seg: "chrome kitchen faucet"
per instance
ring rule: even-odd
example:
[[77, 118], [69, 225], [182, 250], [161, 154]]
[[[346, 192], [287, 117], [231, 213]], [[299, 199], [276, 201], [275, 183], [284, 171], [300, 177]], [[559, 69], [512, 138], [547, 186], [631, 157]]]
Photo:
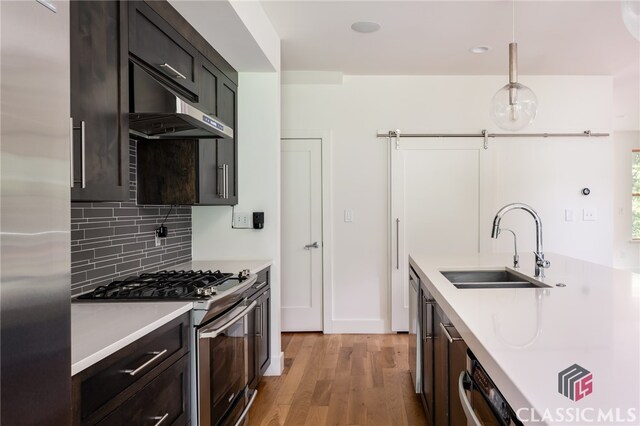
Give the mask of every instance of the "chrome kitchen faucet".
[[534, 218], [536, 229], [536, 251], [534, 252], [535, 258], [535, 277], [544, 278], [544, 269], [550, 267], [550, 262], [544, 259], [542, 236], [542, 220], [533, 208], [523, 203], [513, 203], [504, 206], [497, 212], [493, 222], [491, 237], [497, 239], [500, 233], [500, 223], [503, 216], [508, 212], [515, 209], [521, 209], [527, 211]]

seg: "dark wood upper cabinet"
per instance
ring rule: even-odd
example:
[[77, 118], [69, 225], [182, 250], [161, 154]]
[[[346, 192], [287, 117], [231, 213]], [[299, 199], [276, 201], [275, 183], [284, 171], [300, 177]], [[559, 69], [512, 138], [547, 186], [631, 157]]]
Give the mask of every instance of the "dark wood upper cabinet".
[[153, 70], [169, 84], [194, 101], [198, 100], [199, 53], [195, 48], [145, 2], [133, 1], [129, 3], [129, 52]]
[[73, 185], [71, 192], [71, 201], [127, 201], [129, 193], [128, 79], [127, 4], [114, 1], [72, 1], [70, 5], [70, 69], [73, 152]]
[[233, 139], [170, 140], [139, 140], [137, 153], [138, 165], [138, 204], [233, 205], [238, 203], [237, 134], [237, 73], [188, 23], [168, 2], [154, 2], [132, 1], [129, 5], [129, 49], [132, 60], [144, 67], [206, 114], [214, 116], [235, 130]]
[[215, 205], [226, 205], [237, 204], [236, 179], [231, 178], [235, 173], [235, 143], [230, 140], [200, 139], [202, 140], [139, 140], [137, 146], [138, 172], [138, 204]]

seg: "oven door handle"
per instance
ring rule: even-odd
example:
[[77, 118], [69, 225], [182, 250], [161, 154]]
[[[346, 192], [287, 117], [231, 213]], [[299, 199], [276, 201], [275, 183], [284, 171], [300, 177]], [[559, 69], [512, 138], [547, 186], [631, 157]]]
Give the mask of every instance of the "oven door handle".
[[215, 328], [206, 328], [199, 333], [199, 338], [202, 339], [215, 338], [253, 310], [257, 304], [257, 301], [253, 301], [253, 302], [243, 309], [237, 314], [232, 317], [229, 321], [225, 322], [222, 326]]
[[459, 398], [469, 425], [476, 426], [482, 426], [482, 424], [479, 420], [475, 413], [471, 404], [466, 394], [466, 388], [465, 384], [469, 383], [466, 372], [462, 371], [460, 374], [458, 384]]
[[239, 418], [234, 425], [235, 426], [240, 426], [243, 422], [249, 411], [254, 402], [258, 392], [257, 389], [253, 391], [253, 395], [251, 396], [249, 401], [247, 405], [244, 409]]

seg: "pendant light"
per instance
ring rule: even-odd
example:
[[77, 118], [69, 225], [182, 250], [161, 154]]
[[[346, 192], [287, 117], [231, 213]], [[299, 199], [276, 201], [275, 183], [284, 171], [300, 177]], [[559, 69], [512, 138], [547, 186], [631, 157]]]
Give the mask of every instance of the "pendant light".
[[512, 19], [512, 41], [509, 45], [509, 83], [500, 89], [494, 96], [492, 100], [491, 111], [492, 118], [499, 127], [506, 130], [521, 130], [534, 121], [537, 110], [537, 98], [531, 89], [517, 82], [518, 76], [517, 49], [517, 43], [515, 43], [515, 0], [513, 0]]

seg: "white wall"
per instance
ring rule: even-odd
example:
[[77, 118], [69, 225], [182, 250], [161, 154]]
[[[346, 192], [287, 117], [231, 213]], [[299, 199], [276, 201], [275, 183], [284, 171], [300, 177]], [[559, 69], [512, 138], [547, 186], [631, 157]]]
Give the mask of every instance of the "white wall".
[[218, 259], [223, 260], [272, 259], [271, 276], [272, 311], [272, 363], [267, 374], [279, 374], [281, 365], [280, 332], [280, 113], [280, 73], [244, 73], [239, 74], [238, 107], [238, 147], [239, 201], [235, 212], [246, 212], [263, 211], [265, 216], [264, 229], [231, 229], [232, 209], [225, 206], [193, 207], [193, 260]]
[[[373, 322], [384, 324], [377, 331], [389, 331], [388, 282], [388, 157], [386, 140], [375, 138], [376, 130], [401, 129], [405, 132], [477, 132], [483, 129], [499, 131], [488, 118], [489, 103], [495, 91], [505, 83], [505, 78], [496, 76], [345, 76], [341, 84], [292, 84], [282, 86], [282, 129], [293, 135], [298, 130], [319, 129], [332, 135], [332, 190], [334, 248], [332, 285], [333, 322], [351, 324], [353, 333], [364, 330]], [[490, 147], [496, 166], [495, 180], [492, 184], [493, 212], [506, 203], [518, 201], [531, 204], [538, 210], [544, 221], [545, 251], [559, 253], [607, 264], [612, 262], [613, 149], [611, 138], [593, 139], [578, 138], [538, 140], [513, 139], [491, 140]], [[535, 123], [526, 130], [533, 132], [575, 132], [589, 129], [595, 132], [610, 132], [612, 116], [612, 81], [610, 77], [561, 76], [522, 76], [521, 81], [536, 92], [541, 106]], [[533, 221], [524, 215], [512, 213], [502, 221], [518, 233], [521, 252], [532, 250], [535, 246]], [[596, 208], [598, 217], [596, 222], [582, 222], [582, 209], [586, 207]], [[511, 251], [512, 243], [505, 239], [492, 243], [495, 251]], [[343, 222], [343, 211], [348, 208], [354, 211], [353, 223]], [[573, 209], [575, 218], [573, 222], [564, 222], [564, 209]], [[578, 192], [584, 187], [590, 187], [593, 194], [586, 198]], [[482, 218], [489, 239], [491, 218]]]

